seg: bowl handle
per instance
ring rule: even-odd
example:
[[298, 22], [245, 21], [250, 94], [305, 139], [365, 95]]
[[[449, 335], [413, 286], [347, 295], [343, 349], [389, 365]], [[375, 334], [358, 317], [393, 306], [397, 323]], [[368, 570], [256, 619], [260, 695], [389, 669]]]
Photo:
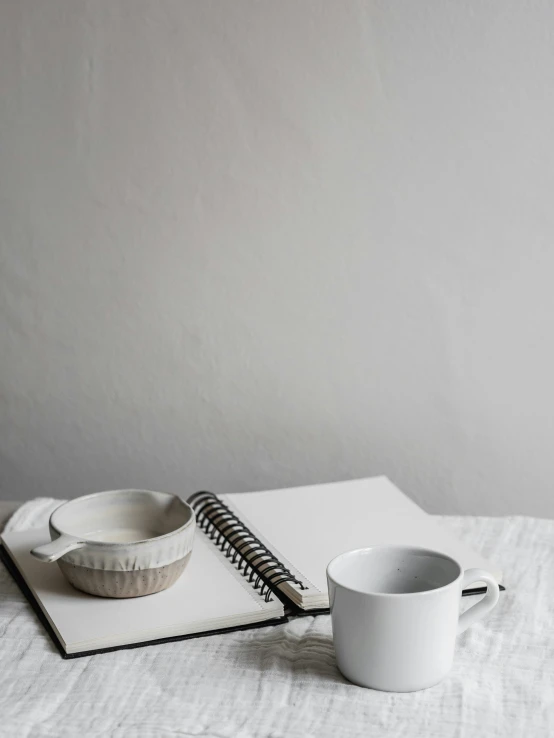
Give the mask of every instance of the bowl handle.
[[31, 550], [31, 554], [41, 561], [49, 563], [55, 561], [65, 554], [73, 550], [84, 546], [85, 542], [72, 536], [66, 534], [62, 534], [57, 538], [49, 543], [37, 547]]

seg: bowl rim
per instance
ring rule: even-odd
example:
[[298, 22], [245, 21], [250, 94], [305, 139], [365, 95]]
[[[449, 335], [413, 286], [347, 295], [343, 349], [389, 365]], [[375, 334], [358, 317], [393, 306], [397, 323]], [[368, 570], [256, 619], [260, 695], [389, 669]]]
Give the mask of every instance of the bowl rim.
[[[77, 538], [88, 546], [114, 549], [155, 543], [176, 535], [196, 524], [196, 518], [193, 507], [178, 495], [173, 493], [153, 490], [129, 488], [125, 489], [107, 490], [88, 494], [63, 502], [51, 514], [49, 520], [49, 526], [60, 536], [64, 535]], [[57, 513], [64, 508], [90, 499], [111, 496], [130, 495], [134, 493], [143, 493], [167, 496], [178, 500], [191, 513], [188, 521], [178, 528], [165, 534], [135, 541], [121, 542], [99, 541], [90, 539], [58, 526], [55, 521]]]

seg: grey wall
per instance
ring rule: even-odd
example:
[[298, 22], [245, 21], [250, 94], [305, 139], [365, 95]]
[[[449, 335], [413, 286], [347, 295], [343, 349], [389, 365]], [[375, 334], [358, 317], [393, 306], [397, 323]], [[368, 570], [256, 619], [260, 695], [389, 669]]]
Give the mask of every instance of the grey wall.
[[363, 2], [104, 0], [6, 0], [0, 4], [0, 390], [0, 478], [2, 499], [23, 499], [38, 495], [71, 496], [103, 488], [138, 486], [185, 491], [201, 488], [236, 491], [386, 473], [431, 511], [502, 514], [516, 512], [554, 516], [553, 390], [554, 158], [554, 4], [502, 0], [438, 0]]

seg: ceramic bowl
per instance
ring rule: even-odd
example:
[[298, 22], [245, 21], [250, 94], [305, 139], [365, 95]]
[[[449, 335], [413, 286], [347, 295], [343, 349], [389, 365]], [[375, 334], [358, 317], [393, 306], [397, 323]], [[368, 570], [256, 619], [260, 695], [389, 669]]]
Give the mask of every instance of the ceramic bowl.
[[143, 596], [164, 590], [174, 584], [184, 570], [191, 554], [195, 527], [195, 515], [191, 507], [177, 496], [167, 493], [133, 489], [99, 492], [64, 503], [52, 513], [49, 523], [51, 542], [33, 549], [30, 553], [43, 562], [57, 562], [66, 579], [76, 588], [91, 594], [105, 597], [124, 598]]

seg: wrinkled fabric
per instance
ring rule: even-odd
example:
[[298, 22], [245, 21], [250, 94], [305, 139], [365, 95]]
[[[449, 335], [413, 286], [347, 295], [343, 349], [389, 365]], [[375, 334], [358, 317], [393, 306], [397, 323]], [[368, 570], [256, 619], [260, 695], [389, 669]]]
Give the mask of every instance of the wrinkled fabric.
[[[523, 518], [448, 517], [441, 518], [444, 524], [503, 569], [506, 588], [495, 611], [460, 636], [453, 670], [443, 683], [424, 691], [410, 694], [379, 693], [349, 684], [336, 669], [329, 616], [302, 617], [289, 624], [63, 661], [10, 575], [0, 564], [0, 736], [21, 738], [96, 736], [119, 738], [173, 736], [216, 738], [368, 736], [446, 738], [554, 736], [554, 520]], [[7, 524], [12, 531], [45, 524], [56, 500], [35, 500], [21, 507]], [[467, 607], [476, 598], [465, 598], [463, 607]]]

